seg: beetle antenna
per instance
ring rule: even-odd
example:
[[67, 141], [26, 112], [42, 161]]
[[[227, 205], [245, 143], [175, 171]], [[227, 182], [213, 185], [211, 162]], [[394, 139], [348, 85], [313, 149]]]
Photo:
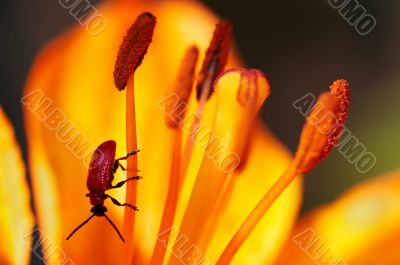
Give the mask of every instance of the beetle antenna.
[[76, 231], [77, 231], [88, 222], [97, 214], [95, 213], [93, 213], [90, 217], [77, 227], [73, 230], [71, 234], [65, 239], [68, 240], [69, 240]]
[[113, 227], [118, 234], [120, 238], [124, 243], [125, 241], [123, 237], [120, 232], [116, 226], [108, 217], [105, 213], [103, 214], [104, 216]]

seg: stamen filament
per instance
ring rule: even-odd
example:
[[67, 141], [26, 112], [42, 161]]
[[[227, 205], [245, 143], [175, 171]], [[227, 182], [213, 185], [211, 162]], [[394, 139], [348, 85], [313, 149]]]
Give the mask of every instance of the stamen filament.
[[166, 246], [168, 243], [169, 235], [172, 231], [171, 228], [173, 224], [180, 192], [181, 188], [180, 164], [181, 156], [182, 130], [179, 128], [172, 130], [173, 137], [172, 146], [172, 156], [170, 176], [168, 192], [166, 201], [158, 234], [163, 234], [164, 241], [157, 240], [156, 243], [150, 265], [162, 265], [165, 257], [166, 250]]
[[[136, 117], [135, 113], [134, 80], [134, 75], [132, 74], [128, 80], [126, 88], [126, 144], [127, 152], [131, 152], [133, 150], [137, 150], [137, 140]], [[126, 242], [125, 246], [126, 250], [124, 253], [123, 264], [132, 264], [133, 260], [134, 248], [134, 232], [135, 216], [135, 212], [130, 209], [124, 210], [124, 224], [123, 229]], [[126, 184], [126, 202], [132, 205], [136, 205], [137, 181], [128, 181]], [[137, 155], [135, 155], [128, 157], [127, 162], [127, 172], [126, 176], [138, 176], [137, 163]]]
[[[213, 85], [213, 75], [214, 77], [213, 71], [215, 71], [216, 63], [214, 62], [207, 73], [207, 76], [204, 82], [203, 90], [201, 92], [197, 108], [195, 114], [195, 118], [191, 126], [191, 131], [197, 131], [196, 129], [199, 125], [201, 121], [206, 103]], [[196, 134], [192, 137], [188, 137], [183, 153], [182, 172], [181, 171], [182, 176], [186, 176], [187, 171], [192, 155], [194, 144], [194, 139], [196, 138]]]
[[[114, 85], [121, 91], [126, 88], [126, 143], [127, 153], [137, 150], [137, 137], [135, 107], [134, 84], [134, 72], [141, 63], [145, 55], [152, 40], [154, 30], [156, 23], [156, 18], [150, 13], [146, 12], [139, 15], [128, 30], [125, 37], [120, 45], [114, 69]], [[122, 264], [132, 264], [135, 259], [134, 231], [135, 217], [135, 211], [125, 208], [124, 215], [124, 220], [123, 233], [126, 239], [124, 255], [121, 260]], [[137, 181], [128, 181], [126, 185], [126, 204], [136, 205]], [[133, 176], [137, 176], [137, 156], [135, 155], [127, 158], [127, 177]]]
[[175, 104], [167, 104], [166, 109], [166, 125], [171, 129], [172, 135], [172, 159], [171, 163], [169, 185], [162, 218], [159, 230], [159, 235], [163, 234], [164, 241], [157, 239], [151, 262], [152, 265], [162, 265], [165, 257], [166, 249], [166, 245], [168, 244], [171, 228], [172, 228], [177, 207], [183, 179], [180, 166], [181, 162], [182, 134], [182, 122], [193, 87], [196, 66], [198, 59], [198, 50], [196, 46], [191, 46], [186, 51], [179, 68], [175, 84], [172, 88], [171, 94], [177, 97]]
[[282, 176], [281, 176], [264, 196], [242, 224], [230, 241], [215, 265], [226, 265], [230, 264], [230, 263], [237, 252], [242, 245], [271, 206], [276, 200], [280, 195], [299, 174], [296, 170], [292, 163]]
[[[214, 209], [209, 218], [208, 223], [215, 223], [219, 224], [228, 205], [232, 193], [235, 186], [236, 182], [239, 172], [235, 172], [235, 173], [228, 175], [216, 201]], [[200, 240], [200, 245], [208, 245], [219, 226], [215, 225], [208, 224], [209, 230]]]

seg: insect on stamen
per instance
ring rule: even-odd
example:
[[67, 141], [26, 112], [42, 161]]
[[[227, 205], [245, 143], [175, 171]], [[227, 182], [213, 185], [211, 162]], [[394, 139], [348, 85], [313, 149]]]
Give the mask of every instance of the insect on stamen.
[[92, 215], [72, 231], [70, 235], [65, 240], [69, 240], [75, 233], [95, 216], [101, 217], [104, 216], [117, 233], [122, 241], [125, 242], [124, 238], [116, 226], [106, 214], [107, 209], [104, 205], [104, 201], [109, 197], [115, 205], [128, 207], [136, 211], [137, 207], [127, 203], [120, 203], [115, 199], [105, 193], [108, 190], [122, 187], [127, 181], [140, 180], [139, 176], [131, 177], [112, 186], [112, 182], [114, 178], [115, 166], [120, 159], [125, 159], [130, 156], [137, 154], [138, 151], [134, 151], [130, 152], [125, 156], [121, 158], [115, 159], [116, 142], [111, 140], [105, 142], [98, 146], [91, 158], [87, 181], [87, 186], [89, 193], [85, 196], [90, 198], [90, 202], [93, 206], [91, 209]]

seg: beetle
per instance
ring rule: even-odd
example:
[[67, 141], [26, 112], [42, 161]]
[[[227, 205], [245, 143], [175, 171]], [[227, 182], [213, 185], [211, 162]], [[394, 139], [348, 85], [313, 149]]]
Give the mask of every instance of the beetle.
[[93, 214], [81, 224], [73, 230], [66, 240], [70, 239], [72, 235], [88, 222], [95, 216], [101, 217], [105, 217], [107, 220], [113, 227], [123, 242], [125, 241], [115, 224], [112, 222], [106, 214], [107, 209], [104, 205], [104, 201], [109, 198], [116, 206], [126, 206], [134, 210], [138, 210], [137, 207], [127, 203], [122, 204], [105, 192], [108, 190], [118, 188], [123, 186], [127, 181], [140, 180], [140, 176], [133, 176], [121, 181], [114, 185], [112, 183], [115, 174], [118, 168], [120, 168], [125, 171], [126, 170], [120, 163], [121, 160], [125, 160], [129, 157], [138, 153], [139, 150], [129, 152], [126, 156], [115, 159], [116, 147], [116, 142], [112, 140], [102, 142], [95, 150], [90, 161], [86, 185], [89, 191], [85, 196], [90, 198], [90, 202], [93, 206], [90, 211]]

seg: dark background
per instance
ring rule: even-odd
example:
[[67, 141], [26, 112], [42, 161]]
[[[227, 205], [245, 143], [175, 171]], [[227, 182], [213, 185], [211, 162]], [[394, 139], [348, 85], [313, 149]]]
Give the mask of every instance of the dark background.
[[[317, 95], [324, 90], [337, 78], [347, 78], [352, 84], [353, 102], [347, 127], [377, 158], [377, 163], [373, 170], [365, 174], [361, 174], [336, 151], [311, 174], [305, 178], [304, 211], [331, 200], [347, 187], [370, 177], [398, 168], [400, 164], [400, 121], [400, 78], [398, 74], [400, 69], [400, 1], [396, 0], [379, 1], [375, 0], [360, 0], [360, 2], [377, 20], [377, 27], [368, 36], [361, 36], [325, 0], [283, 1], [239, 1], [225, 0], [213, 1], [204, 1], [220, 15], [231, 20], [234, 26], [236, 43], [247, 66], [262, 69], [270, 79], [272, 86], [272, 94], [263, 110], [263, 117], [272, 130], [291, 150], [295, 150], [304, 118], [292, 106], [292, 102], [310, 92]], [[18, 139], [25, 151], [25, 140], [23, 130], [20, 99], [25, 78], [31, 63], [39, 48], [50, 39], [76, 22], [60, 5], [57, 0], [9, 0], [2, 2], [1, 15], [1, 40], [0, 44], [1, 66], [1, 103], [14, 125]]]

